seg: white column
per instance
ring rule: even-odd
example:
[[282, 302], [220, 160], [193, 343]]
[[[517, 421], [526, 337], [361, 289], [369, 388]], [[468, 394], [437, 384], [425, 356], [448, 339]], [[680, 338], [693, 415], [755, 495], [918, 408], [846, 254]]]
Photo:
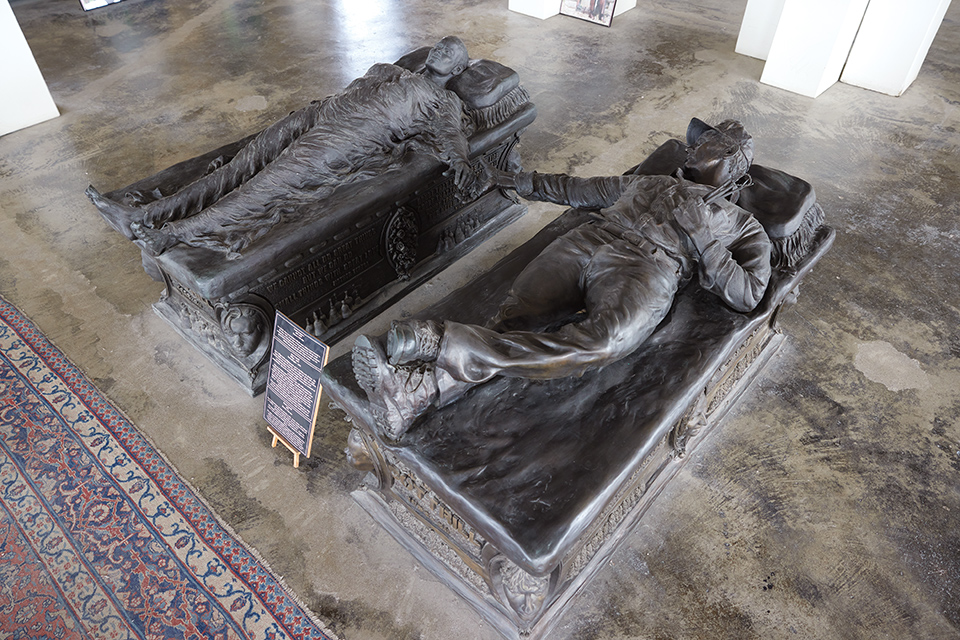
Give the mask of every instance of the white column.
[[741, 26], [735, 50], [738, 53], [766, 61], [780, 18], [786, 0], [748, 0]]
[[8, 133], [59, 116], [59, 112], [52, 98], [8, 1], [0, 0], [0, 88], [0, 135]]
[[532, 16], [537, 18], [544, 19], [559, 14], [561, 0], [509, 0], [508, 5], [509, 10]]
[[623, 13], [628, 10], [636, 7], [637, 0], [617, 0], [614, 11], [613, 16], [617, 16]]
[[869, 0], [786, 0], [778, 24], [761, 78], [761, 82], [811, 97], [816, 97], [838, 80], [856, 35]]
[[846, 83], [896, 96], [901, 95], [916, 78], [951, 0], [871, 0], [840, 80]]

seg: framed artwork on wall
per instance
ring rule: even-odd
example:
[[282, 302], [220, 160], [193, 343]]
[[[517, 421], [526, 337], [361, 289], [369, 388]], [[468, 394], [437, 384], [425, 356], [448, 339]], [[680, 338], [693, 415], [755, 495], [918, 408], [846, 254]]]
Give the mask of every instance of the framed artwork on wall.
[[616, 0], [562, 0], [560, 11], [561, 15], [566, 15], [582, 19], [609, 27], [612, 23]]
[[120, 2], [122, 0], [80, 0], [80, 3], [84, 11], [88, 11], [94, 9]]

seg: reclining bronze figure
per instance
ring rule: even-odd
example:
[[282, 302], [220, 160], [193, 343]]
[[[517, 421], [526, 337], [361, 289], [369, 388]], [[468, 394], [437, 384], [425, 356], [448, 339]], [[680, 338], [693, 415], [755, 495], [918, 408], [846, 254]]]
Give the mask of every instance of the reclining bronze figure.
[[108, 222], [131, 239], [139, 238], [150, 252], [157, 255], [179, 242], [223, 251], [231, 258], [239, 257], [241, 251], [281, 221], [296, 221], [304, 212], [299, 205], [321, 199], [343, 184], [375, 176], [394, 166], [411, 147], [434, 155], [453, 170], [457, 187], [466, 190], [472, 182], [467, 139], [473, 127], [457, 94], [445, 88], [448, 82], [466, 69], [470, 59], [461, 39], [448, 35], [430, 50], [421, 74], [393, 64], [377, 64], [340, 93], [312, 103], [265, 128], [226, 163], [214, 162], [207, 174], [174, 193], [138, 206], [125, 204], [102, 197], [92, 185], [86, 192]]
[[359, 384], [366, 391], [379, 426], [388, 438], [397, 440], [430, 405], [442, 406], [460, 397], [466, 389], [497, 376], [550, 379], [576, 375], [621, 359], [645, 342], [670, 309], [676, 292], [692, 277], [736, 311], [752, 311], [763, 297], [771, 272], [771, 242], [758, 220], [735, 203], [740, 192], [752, 182], [747, 172], [753, 160], [753, 140], [739, 122], [729, 120], [712, 127], [694, 119], [688, 133], [690, 145], [679, 175], [627, 175], [584, 179], [561, 175], [488, 171], [491, 184], [515, 190], [522, 197], [597, 211], [596, 218], [557, 238], [517, 276], [497, 315], [484, 326], [426, 320], [395, 322], [384, 345], [366, 336], [359, 337], [354, 348], [354, 369]]
[[433, 46], [418, 48], [390, 64], [377, 64], [341, 92], [296, 111], [258, 132], [178, 163], [124, 187], [101, 194], [91, 186], [86, 192], [106, 221], [140, 248], [144, 271], [167, 286], [154, 308], [186, 339], [254, 394], [264, 387], [273, 316], [278, 310], [330, 345], [523, 213], [526, 208], [500, 189], [481, 190], [477, 175], [483, 162], [514, 171], [521, 165], [516, 148], [521, 133], [536, 118], [536, 110], [515, 71], [491, 59], [470, 59], [461, 39], [449, 35]]
[[669, 140], [622, 176], [583, 179], [488, 169], [484, 180], [531, 198], [574, 205], [487, 271], [410, 320], [395, 323], [385, 335], [359, 337], [352, 353], [336, 359], [323, 370], [324, 389], [351, 420], [348, 461], [366, 473], [354, 496], [360, 506], [507, 638], [546, 638], [569, 603], [613, 553], [712, 428], [716, 428], [785, 340], [777, 322], [783, 309], [794, 302], [801, 281], [829, 249], [835, 237], [809, 183], [782, 171], [753, 164], [753, 141], [737, 122], [726, 121], [712, 127], [694, 118], [684, 140]]

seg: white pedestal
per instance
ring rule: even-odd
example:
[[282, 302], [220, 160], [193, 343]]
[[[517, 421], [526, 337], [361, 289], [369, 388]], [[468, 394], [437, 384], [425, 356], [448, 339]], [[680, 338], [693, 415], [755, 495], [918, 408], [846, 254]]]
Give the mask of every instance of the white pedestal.
[[0, 135], [8, 133], [59, 116], [59, 112], [51, 96], [30, 49], [9, 4], [8, 0], [0, 0], [0, 85], [3, 89], [0, 95]]
[[508, 5], [509, 10], [538, 18], [543, 19], [559, 14], [561, 0], [509, 0]]
[[617, 0], [613, 15], [615, 17], [623, 13], [628, 10], [636, 7], [637, 0]]
[[901, 95], [916, 78], [951, 0], [871, 0], [840, 80], [850, 84], [895, 96]]
[[763, 60], [767, 59], [770, 48], [779, 23], [785, 0], [748, 0], [741, 26], [735, 50], [738, 53]]
[[838, 80], [856, 35], [869, 0], [786, 0], [767, 58], [761, 78], [761, 82], [811, 97], [816, 97]]

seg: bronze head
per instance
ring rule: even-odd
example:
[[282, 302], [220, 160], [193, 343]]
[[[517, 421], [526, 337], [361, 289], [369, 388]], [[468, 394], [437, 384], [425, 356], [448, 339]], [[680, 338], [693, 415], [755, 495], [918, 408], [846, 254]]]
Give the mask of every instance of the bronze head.
[[715, 126], [710, 126], [695, 117], [688, 126], [687, 137], [688, 149], [684, 172], [692, 181], [717, 187], [731, 180], [737, 180], [745, 174], [752, 163], [754, 150], [753, 140], [740, 122], [733, 120], [726, 120]]

